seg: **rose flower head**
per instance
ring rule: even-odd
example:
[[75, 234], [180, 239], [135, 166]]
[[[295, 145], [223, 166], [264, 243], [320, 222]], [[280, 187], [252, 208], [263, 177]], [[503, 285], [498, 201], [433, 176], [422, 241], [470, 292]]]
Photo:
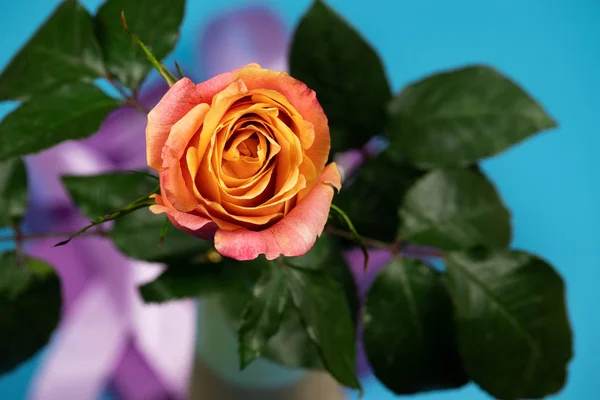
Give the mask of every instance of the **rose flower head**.
[[326, 165], [330, 149], [330, 136], [326, 117], [313, 91], [304, 84], [285, 73], [264, 69], [255, 63], [240, 69], [225, 73], [197, 85], [185, 77], [174, 84], [148, 116], [146, 135], [148, 165], [159, 173], [161, 194], [155, 196], [157, 204], [149, 208], [155, 214], [165, 213], [177, 228], [203, 239], [214, 239], [215, 248], [220, 254], [239, 260], [251, 260], [264, 253], [268, 260], [281, 256], [300, 256], [311, 248], [326, 224], [335, 188], [340, 189], [340, 175], [334, 162]]

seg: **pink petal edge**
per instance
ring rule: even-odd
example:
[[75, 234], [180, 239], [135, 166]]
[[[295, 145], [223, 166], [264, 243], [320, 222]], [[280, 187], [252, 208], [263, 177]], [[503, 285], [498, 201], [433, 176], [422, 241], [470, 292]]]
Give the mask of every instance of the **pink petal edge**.
[[242, 70], [248, 68], [261, 68], [260, 64], [251, 63], [231, 71], [217, 75], [210, 79], [196, 85], [197, 91], [201, 97], [203, 102], [210, 103], [213, 97], [232, 83], [234, 77]]
[[323, 171], [320, 180], [303, 200], [283, 219], [271, 227], [262, 231], [251, 231], [244, 229], [240, 229], [233, 231], [217, 230], [215, 236], [215, 248], [221, 255], [241, 261], [256, 259], [260, 254], [264, 254], [268, 260], [273, 260], [281, 255], [290, 257], [303, 255], [311, 249], [317, 238], [322, 232], [327, 221], [331, 203], [334, 193], [332, 185], [339, 190], [341, 186], [341, 178], [335, 163], [331, 163]]
[[146, 147], [147, 161], [149, 166], [157, 171], [161, 171], [162, 167], [162, 160], [161, 156], [162, 148], [167, 140], [171, 127], [185, 115], [195, 106], [202, 102], [202, 98], [193, 82], [188, 78], [183, 78], [175, 83], [148, 115], [148, 121], [146, 129]]
[[173, 225], [177, 228], [193, 236], [203, 239], [212, 239], [217, 228], [216, 224], [212, 221], [206, 218], [192, 214], [180, 212], [171, 206], [164, 200], [167, 200], [159, 195], [153, 195], [157, 202], [158, 203], [149, 207], [150, 211], [155, 214], [160, 214], [165, 213]]

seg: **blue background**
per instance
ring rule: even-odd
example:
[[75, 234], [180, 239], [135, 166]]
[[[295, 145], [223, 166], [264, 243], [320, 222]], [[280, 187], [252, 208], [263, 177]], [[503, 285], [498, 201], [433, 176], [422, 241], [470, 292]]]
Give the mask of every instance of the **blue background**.
[[[583, 400], [600, 398], [597, 381], [600, 327], [596, 286], [600, 277], [600, 266], [596, 257], [600, 241], [595, 229], [600, 223], [600, 214], [595, 210], [600, 202], [599, 178], [600, 114], [600, 3], [596, 0], [505, 0], [501, 1], [461, 0], [450, 1], [440, 0], [328, 0], [330, 4], [355, 25], [382, 55], [395, 91], [409, 82], [437, 70], [481, 62], [491, 64], [519, 82], [542, 103], [559, 122], [560, 128], [542, 134], [482, 164], [496, 183], [514, 215], [514, 246], [541, 254], [558, 268], [567, 282], [568, 304], [575, 334], [575, 358], [571, 365], [568, 384], [556, 399]], [[58, 0], [30, 0], [22, 2], [2, 1], [0, 5], [0, 68], [7, 64], [10, 58], [58, 4]], [[189, 0], [182, 39], [174, 56], [184, 64], [191, 65], [193, 58], [191, 52], [200, 23], [217, 13], [249, 2], [240, 0]], [[22, 399], [39, 356], [13, 373], [0, 379], [0, 399]], [[263, 1], [278, 10], [291, 28], [310, 4], [309, 0]], [[459, 390], [414, 396], [420, 399], [469, 400], [490, 398], [473, 384]], [[365, 400], [385, 400], [394, 398], [373, 379], [365, 387]], [[95, 10], [100, 0], [83, 1], [91, 10]], [[1, 105], [0, 115], [10, 107]]]

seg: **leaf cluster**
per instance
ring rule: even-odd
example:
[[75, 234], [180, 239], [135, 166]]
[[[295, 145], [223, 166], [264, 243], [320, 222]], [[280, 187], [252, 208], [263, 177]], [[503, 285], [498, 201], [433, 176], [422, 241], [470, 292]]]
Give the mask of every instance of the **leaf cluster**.
[[[99, 231], [129, 257], [168, 265], [164, 273], [139, 289], [146, 302], [162, 302], [185, 298], [209, 296], [219, 299], [238, 332], [241, 369], [263, 356], [286, 366], [326, 370], [343, 385], [360, 390], [355, 368], [357, 326], [364, 325], [363, 340], [370, 365], [381, 382], [398, 395], [455, 388], [472, 381], [492, 396], [503, 399], [542, 398], [563, 388], [572, 354], [572, 334], [566, 310], [564, 282], [556, 271], [544, 258], [511, 248], [511, 214], [495, 186], [479, 167], [479, 162], [557, 124], [523, 88], [490, 66], [476, 65], [435, 73], [393, 92], [377, 52], [356, 30], [321, 0], [316, 0], [296, 28], [290, 50], [290, 73], [314, 90], [329, 119], [333, 154], [362, 147], [379, 134], [390, 141], [384, 152], [366, 162], [335, 197], [328, 229], [305, 256], [269, 261], [263, 258], [243, 263], [219, 256], [209, 242], [193, 239], [146, 209], [157, 190], [156, 178], [145, 174], [115, 173], [63, 179], [73, 201], [93, 222], [75, 235]], [[126, 103], [135, 106], [137, 94], [153, 65], [170, 81], [176, 79], [159, 63], [175, 46], [184, 11], [184, 1], [145, 0], [143, 8], [135, 0], [107, 0], [93, 16], [75, 0], [64, 1], [0, 74], [0, 101], [15, 100], [21, 104], [0, 123], [0, 221], [15, 233], [16, 250], [0, 254], [0, 372], [9, 371], [44, 345], [59, 321], [60, 301], [58, 278], [50, 266], [25, 254], [22, 247], [21, 221], [27, 210], [27, 173], [20, 157], [44, 150], [67, 140], [82, 139], [95, 133], [110, 111]], [[354, 239], [363, 247], [382, 247], [395, 254], [378, 275], [364, 300], [358, 299], [356, 285], [342, 253]], [[121, 98], [114, 98], [96, 84], [100, 79], [115, 87]], [[432, 267], [432, 256], [443, 258], [442, 269]], [[342, 239], [333, 235], [340, 230], [350, 230]], [[120, 18], [127, 14], [127, 33]]]

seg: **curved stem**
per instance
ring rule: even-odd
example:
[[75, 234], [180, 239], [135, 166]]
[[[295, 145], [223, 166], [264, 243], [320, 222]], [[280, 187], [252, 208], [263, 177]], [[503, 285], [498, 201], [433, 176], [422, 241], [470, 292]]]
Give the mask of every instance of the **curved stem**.
[[[20, 232], [16, 232], [12, 235], [0, 235], [0, 242], [10, 242], [14, 241], [17, 247], [21, 247], [24, 242], [38, 240], [42, 240], [52, 238], [71, 237], [75, 232], [54, 232], [34, 233], [28, 234]], [[109, 233], [103, 229], [97, 228], [99, 229], [92, 230], [80, 235], [81, 236], [96, 236], [107, 237]]]
[[413, 258], [445, 258], [445, 253], [435, 248], [411, 245], [405, 243], [399, 251], [404, 255]]
[[[383, 249], [387, 250], [395, 254], [399, 254], [411, 257], [425, 257], [442, 258], [446, 255], [441, 251], [432, 248], [417, 246], [413, 246], [399, 240], [395, 242], [391, 243], [361, 236], [363, 242], [367, 247]], [[356, 240], [354, 233], [333, 227], [327, 225], [326, 232], [339, 237], [350, 240]]]
[[118, 84], [112, 76], [108, 75], [105, 77], [109, 83], [117, 90], [126, 101], [130, 105], [134, 107], [143, 113], [148, 114], [149, 110], [145, 107], [137, 100], [135, 95], [131, 96]]
[[[367, 247], [371, 247], [385, 249], [392, 251], [397, 252], [398, 245], [394, 243], [389, 243], [370, 238], [365, 237], [361, 236], [363, 242]], [[326, 232], [339, 237], [350, 240], [355, 240], [356, 238], [354, 233], [350, 232], [340, 229], [329, 226], [326, 227]]]

